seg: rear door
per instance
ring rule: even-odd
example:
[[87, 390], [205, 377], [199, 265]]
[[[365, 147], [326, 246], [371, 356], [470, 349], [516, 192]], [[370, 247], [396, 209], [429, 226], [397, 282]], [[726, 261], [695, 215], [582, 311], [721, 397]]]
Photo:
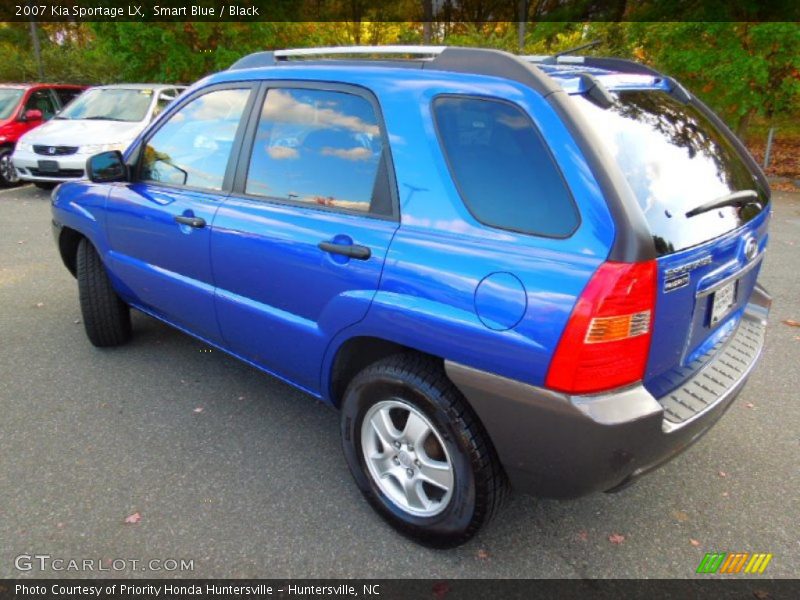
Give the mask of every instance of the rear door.
[[327, 343], [341, 329], [363, 318], [378, 287], [386, 251], [398, 224], [395, 192], [388, 148], [376, 100], [362, 89], [333, 84], [273, 83], [261, 92], [243, 151], [234, 191], [218, 210], [211, 242], [211, 256], [216, 284], [218, 321], [227, 346], [249, 360], [309, 390], [318, 390], [320, 366]]
[[722, 132], [695, 106], [682, 103], [664, 92], [654, 90], [620, 91], [616, 105], [604, 110], [579, 97], [574, 97], [616, 160], [636, 196], [650, 229], [658, 255], [658, 288], [653, 335], [645, 385], [658, 398], [679, 386], [712, 357], [721, 344], [735, 329], [754, 288], [767, 241], [768, 205], [769, 191], [765, 189], [726, 133]]
[[108, 198], [106, 214], [111, 250], [112, 270], [121, 281], [130, 299], [141, 307], [212, 341], [220, 341], [220, 336], [215, 315], [213, 281], [209, 253], [214, 217], [222, 200], [229, 192], [233, 178], [234, 158], [244, 131], [244, 120], [253, 90], [248, 83], [208, 88], [188, 99], [156, 130], [148, 132], [139, 149], [139, 157], [132, 182], [114, 186]]

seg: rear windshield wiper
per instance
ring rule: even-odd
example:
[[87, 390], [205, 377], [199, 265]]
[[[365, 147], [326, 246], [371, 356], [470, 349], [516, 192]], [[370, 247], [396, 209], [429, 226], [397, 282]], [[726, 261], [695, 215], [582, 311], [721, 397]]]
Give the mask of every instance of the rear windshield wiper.
[[685, 213], [685, 217], [689, 218], [718, 208], [748, 204], [754, 200], [758, 199], [758, 195], [756, 191], [752, 190], [744, 190], [731, 193], [703, 204]]

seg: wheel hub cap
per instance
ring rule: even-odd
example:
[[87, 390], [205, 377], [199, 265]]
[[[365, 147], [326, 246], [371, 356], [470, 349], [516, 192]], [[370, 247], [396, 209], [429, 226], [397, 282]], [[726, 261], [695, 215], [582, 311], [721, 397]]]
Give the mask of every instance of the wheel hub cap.
[[367, 413], [362, 423], [361, 433], [362, 451], [369, 474], [380, 489], [394, 504], [406, 512], [416, 516], [430, 517], [440, 513], [447, 507], [454, 488], [454, 470], [449, 455], [440, 435], [428, 417], [411, 405], [399, 399], [393, 399], [376, 403]]

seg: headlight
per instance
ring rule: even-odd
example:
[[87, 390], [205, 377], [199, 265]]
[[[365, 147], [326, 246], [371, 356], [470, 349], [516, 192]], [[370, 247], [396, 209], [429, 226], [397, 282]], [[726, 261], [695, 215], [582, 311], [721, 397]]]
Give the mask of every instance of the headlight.
[[117, 150], [124, 151], [125, 145], [121, 143], [112, 143], [110, 144], [93, 144], [82, 146], [80, 148], [80, 153], [93, 155], [98, 153]]
[[20, 150], [26, 152], [33, 152], [33, 145], [30, 143], [20, 141], [16, 143], [16, 147]]

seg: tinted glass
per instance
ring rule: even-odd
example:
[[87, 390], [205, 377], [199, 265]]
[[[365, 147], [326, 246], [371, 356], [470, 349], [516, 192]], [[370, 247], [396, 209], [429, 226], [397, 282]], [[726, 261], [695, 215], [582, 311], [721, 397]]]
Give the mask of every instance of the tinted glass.
[[273, 89], [268, 92], [261, 114], [250, 163], [246, 187], [246, 193], [276, 199], [362, 212], [384, 212], [385, 204], [376, 197], [376, 177], [383, 159], [383, 144], [376, 116], [371, 103], [362, 97], [342, 92], [299, 89]]
[[62, 106], [66, 106], [68, 103], [81, 94], [80, 90], [64, 88], [59, 88], [54, 90], [59, 99]]
[[148, 140], [142, 155], [140, 177], [145, 180], [216, 190], [221, 189], [239, 123], [250, 92], [249, 89], [230, 89], [210, 92], [192, 101], [177, 112]]
[[[729, 139], [721, 132], [696, 108], [681, 103], [665, 93], [657, 91], [626, 91], [618, 94], [617, 103], [605, 111], [580, 96], [573, 97], [596, 131], [606, 148], [615, 158], [632, 189], [650, 227], [658, 252], [664, 254], [696, 245], [735, 229], [758, 214], [766, 204], [766, 199], [755, 178]], [[700, 205], [742, 190], [759, 191], [759, 199], [753, 204], [720, 208], [686, 218], [686, 212]]]
[[135, 122], [141, 121], [145, 118], [152, 102], [154, 93], [153, 89], [126, 89], [114, 88], [108, 89], [98, 88], [86, 91], [59, 114], [59, 119], [81, 119]]
[[467, 97], [438, 98], [433, 105], [438, 132], [454, 180], [468, 209], [482, 223], [499, 228], [552, 237], [566, 237], [578, 226], [579, 218], [575, 205], [562, 177], [541, 137], [526, 114], [518, 107], [505, 102]]
[[43, 89], [31, 93], [25, 106], [25, 110], [33, 110], [33, 109], [41, 111], [44, 119], [46, 120], [52, 118], [56, 111], [54, 100], [50, 94], [49, 90]]
[[23, 90], [18, 89], [0, 88], [0, 119], [5, 119], [11, 116], [23, 94]]

